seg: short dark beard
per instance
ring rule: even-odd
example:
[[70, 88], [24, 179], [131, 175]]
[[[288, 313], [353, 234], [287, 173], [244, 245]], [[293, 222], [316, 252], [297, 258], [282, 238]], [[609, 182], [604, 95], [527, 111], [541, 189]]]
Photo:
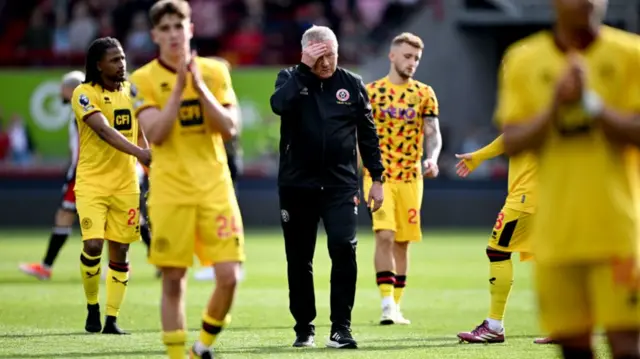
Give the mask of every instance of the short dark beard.
[[407, 80], [411, 78], [411, 76], [409, 76], [398, 68], [398, 67], [394, 65], [395, 70], [399, 77], [400, 77], [404, 80]]

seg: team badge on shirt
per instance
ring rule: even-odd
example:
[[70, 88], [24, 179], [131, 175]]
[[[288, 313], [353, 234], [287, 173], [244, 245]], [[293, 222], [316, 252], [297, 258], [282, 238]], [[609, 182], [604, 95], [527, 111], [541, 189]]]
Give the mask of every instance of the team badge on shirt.
[[87, 112], [93, 109], [94, 107], [95, 106], [91, 105], [90, 104], [89, 98], [86, 95], [82, 94], [81, 94], [78, 99], [79, 104], [80, 104], [85, 112]]
[[88, 106], [90, 102], [87, 96], [83, 94], [79, 96], [79, 104], [84, 107], [86, 107]]
[[338, 100], [339, 101], [344, 102], [348, 101], [350, 97], [350, 93], [345, 89], [339, 89], [336, 93], [336, 97]]

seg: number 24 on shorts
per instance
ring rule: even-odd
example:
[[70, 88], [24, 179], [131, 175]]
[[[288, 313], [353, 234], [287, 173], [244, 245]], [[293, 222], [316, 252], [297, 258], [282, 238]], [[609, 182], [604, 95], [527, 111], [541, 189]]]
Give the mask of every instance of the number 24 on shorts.
[[235, 216], [225, 216], [221, 215], [216, 218], [217, 230], [217, 234], [218, 238], [223, 239], [227, 239], [237, 234], [242, 230], [237, 225], [237, 221]]

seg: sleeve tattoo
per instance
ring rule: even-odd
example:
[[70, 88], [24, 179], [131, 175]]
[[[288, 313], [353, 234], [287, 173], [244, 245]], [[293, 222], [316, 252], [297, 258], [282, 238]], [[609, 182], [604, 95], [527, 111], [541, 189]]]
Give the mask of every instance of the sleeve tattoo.
[[425, 146], [425, 150], [426, 158], [437, 162], [442, 148], [442, 138], [440, 129], [439, 125], [439, 121], [438, 117], [433, 116], [425, 117], [425, 140], [424, 138]]

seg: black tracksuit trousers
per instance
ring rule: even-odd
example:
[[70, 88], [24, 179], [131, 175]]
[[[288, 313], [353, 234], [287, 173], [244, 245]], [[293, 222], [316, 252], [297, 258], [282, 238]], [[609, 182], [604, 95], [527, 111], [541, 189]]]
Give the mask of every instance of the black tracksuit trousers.
[[331, 311], [332, 332], [342, 328], [349, 328], [351, 324], [351, 314], [354, 303], [357, 277], [356, 246], [357, 242], [356, 238], [358, 189], [327, 188], [323, 189], [313, 189], [294, 187], [279, 187], [281, 222], [284, 236], [287, 262], [290, 309], [296, 323], [294, 330], [298, 335], [315, 334], [315, 328], [313, 324], [316, 314], [313, 274], [313, 262], [319, 222], [321, 218], [326, 231], [329, 254], [332, 262], [330, 307]]

